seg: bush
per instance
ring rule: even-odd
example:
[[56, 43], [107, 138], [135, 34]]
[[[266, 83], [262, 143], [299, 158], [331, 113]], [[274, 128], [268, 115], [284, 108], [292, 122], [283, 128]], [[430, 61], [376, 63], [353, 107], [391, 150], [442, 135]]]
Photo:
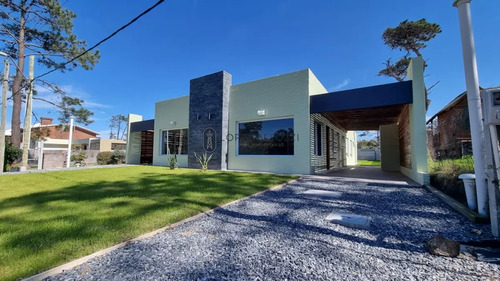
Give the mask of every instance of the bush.
[[11, 166], [14, 163], [22, 157], [22, 150], [19, 148], [13, 146], [10, 142], [6, 142], [4, 158], [4, 171], [8, 171], [7, 168]]
[[116, 150], [112, 152], [111, 161], [113, 161], [109, 164], [124, 164], [125, 162], [125, 158], [126, 156], [124, 151], [122, 150]]
[[105, 165], [112, 164], [112, 158], [113, 152], [107, 151], [103, 152], [100, 152], [97, 156], [97, 164], [101, 165]]
[[466, 198], [463, 183], [458, 177], [460, 174], [469, 173], [474, 173], [474, 162], [472, 156], [465, 156], [459, 159], [448, 159], [436, 161], [432, 160], [429, 161], [429, 170], [431, 182], [431, 185], [439, 189], [448, 195], [454, 198], [458, 201], [464, 203], [466, 202]]
[[111, 151], [101, 152], [97, 155], [97, 164], [102, 165], [117, 164], [121, 164], [125, 163], [125, 151], [116, 150], [112, 152]]
[[80, 164], [85, 164], [86, 156], [86, 152], [84, 151], [75, 151], [74, 154], [71, 155], [70, 160], [73, 162]]

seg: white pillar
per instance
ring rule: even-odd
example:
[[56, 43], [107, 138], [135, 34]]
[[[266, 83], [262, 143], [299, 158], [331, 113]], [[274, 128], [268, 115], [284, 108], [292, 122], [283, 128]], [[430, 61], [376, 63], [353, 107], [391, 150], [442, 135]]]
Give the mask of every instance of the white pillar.
[[[466, 82], [467, 96], [472, 145], [476, 182], [477, 196], [478, 202], [487, 202], [487, 186], [484, 165], [484, 143], [481, 120], [482, 116], [480, 97], [478, 76], [475, 49], [470, 10], [470, 4], [471, 0], [456, 0], [453, 5], [458, 8], [463, 57]], [[488, 216], [488, 204], [480, 204], [478, 207], [478, 213], [483, 216]]]
[[37, 169], [39, 170], [43, 169], [43, 157], [44, 145], [44, 141], [39, 141], [38, 148], [39, 148], [38, 155], [38, 165]]
[[3, 81], [2, 98], [1, 113], [0, 136], [0, 173], [3, 173], [4, 168], [5, 146], [5, 132], [6, 116], [7, 94], [8, 87], [9, 65], [9, 61], [5, 58], [4, 65], [4, 72]]
[[73, 134], [73, 126], [74, 118], [72, 115], [70, 118], [69, 139], [68, 137], [68, 149], [67, 156], [66, 167], [69, 168], [70, 166], [71, 150]]
[[426, 122], [426, 105], [425, 94], [424, 71], [424, 62], [422, 57], [411, 58], [411, 60], [407, 70], [407, 79], [412, 81], [412, 88], [413, 102], [409, 106], [410, 145], [411, 165], [410, 178], [423, 185], [430, 183], [430, 177], [428, 173], [427, 145]]

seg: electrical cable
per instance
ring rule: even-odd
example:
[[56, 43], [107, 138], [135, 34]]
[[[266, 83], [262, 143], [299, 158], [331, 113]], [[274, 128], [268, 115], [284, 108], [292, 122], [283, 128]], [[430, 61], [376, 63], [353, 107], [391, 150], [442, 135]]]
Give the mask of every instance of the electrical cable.
[[61, 64], [55, 68], [40, 75], [36, 76], [33, 80], [35, 80], [45, 76], [59, 69], [64, 67], [68, 64], [73, 62], [87, 53], [91, 51], [117, 34], [121, 31], [123, 30], [148, 13], [164, 2], [166, 0], [161, 0], [137, 16], [129, 22], [121, 27], [105, 38], [100, 41], [96, 44], [70, 60], [66, 62]]

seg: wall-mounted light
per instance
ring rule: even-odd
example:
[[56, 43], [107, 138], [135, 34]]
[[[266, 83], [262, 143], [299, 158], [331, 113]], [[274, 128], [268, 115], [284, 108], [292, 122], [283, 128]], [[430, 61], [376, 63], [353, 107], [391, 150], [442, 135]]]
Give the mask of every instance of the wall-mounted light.
[[201, 118], [200, 114], [197, 114], [197, 120], [200, 120]]
[[209, 121], [211, 118], [211, 114], [209, 112], [208, 117]]
[[176, 125], [176, 121], [171, 121], [170, 124], [174, 126]]
[[266, 110], [262, 109], [260, 110], [258, 110], [257, 113], [259, 116], [265, 116], [266, 114]]

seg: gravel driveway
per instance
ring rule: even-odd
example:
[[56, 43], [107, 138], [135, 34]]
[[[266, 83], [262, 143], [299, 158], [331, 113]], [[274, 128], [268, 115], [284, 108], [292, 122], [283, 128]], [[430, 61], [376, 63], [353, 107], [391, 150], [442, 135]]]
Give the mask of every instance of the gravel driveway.
[[[423, 241], [430, 236], [438, 234], [460, 241], [469, 240], [491, 239], [489, 226], [474, 225], [422, 188], [357, 182], [343, 182], [316, 177], [306, 177], [279, 190], [270, 191], [231, 205], [142, 241], [135, 242], [47, 280], [383, 280], [500, 280], [500, 266], [476, 261], [466, 257], [450, 258], [433, 256], [425, 252]], [[331, 212], [343, 212], [369, 216], [373, 222], [368, 230], [360, 230], [329, 223], [323, 219]], [[308, 189], [320, 189], [341, 192], [341, 198], [328, 199], [300, 194]], [[471, 229], [480, 229], [483, 235], [470, 234]]]

